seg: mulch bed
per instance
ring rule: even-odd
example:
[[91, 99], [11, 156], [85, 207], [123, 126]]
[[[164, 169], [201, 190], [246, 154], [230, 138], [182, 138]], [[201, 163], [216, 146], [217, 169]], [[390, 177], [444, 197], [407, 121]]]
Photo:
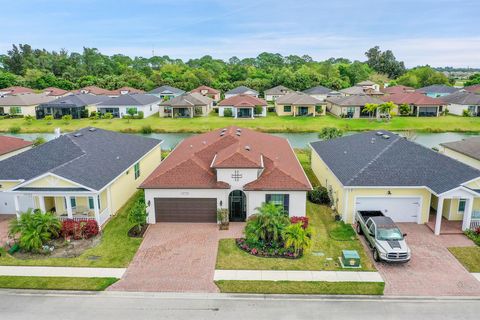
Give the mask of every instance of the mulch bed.
[[140, 232], [136, 226], [131, 228], [128, 232], [128, 236], [134, 238], [143, 238], [144, 234], [146, 231], [148, 227], [148, 224], [146, 224], [141, 228]]
[[261, 247], [250, 247], [246, 242], [244, 238], [238, 238], [234, 240], [236, 244], [239, 249], [252, 255], [257, 257], [270, 258], [296, 259], [303, 257], [303, 252], [296, 256], [293, 250], [281, 248], [276, 248], [274, 249], [267, 246]]

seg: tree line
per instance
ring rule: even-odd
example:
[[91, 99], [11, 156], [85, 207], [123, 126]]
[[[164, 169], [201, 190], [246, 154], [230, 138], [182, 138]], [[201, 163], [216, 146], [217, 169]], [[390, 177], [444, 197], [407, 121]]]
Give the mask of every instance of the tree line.
[[283, 56], [277, 53], [261, 53], [257, 57], [240, 59], [234, 56], [226, 61], [208, 56], [185, 61], [167, 56], [139, 57], [132, 58], [123, 54], [105, 55], [95, 48], [83, 48], [83, 53], [35, 49], [27, 44], [12, 45], [6, 54], [0, 55], [0, 88], [16, 85], [26, 86], [35, 89], [41, 89], [52, 86], [68, 90], [94, 85], [111, 90], [124, 86], [129, 86], [148, 91], [160, 85], [169, 85], [190, 91], [202, 84], [226, 91], [240, 85], [244, 85], [261, 92], [276, 85], [283, 85], [295, 90], [303, 90], [319, 85], [338, 90], [368, 79], [381, 84], [391, 82], [416, 87], [441, 83], [450, 84], [449, 79], [443, 74], [427, 66], [406, 70], [403, 62], [397, 60], [391, 50], [381, 51], [379, 47], [370, 48], [365, 54], [367, 61], [351, 61], [345, 58], [331, 58], [324, 61], [316, 61], [307, 55], [300, 56], [294, 55]]

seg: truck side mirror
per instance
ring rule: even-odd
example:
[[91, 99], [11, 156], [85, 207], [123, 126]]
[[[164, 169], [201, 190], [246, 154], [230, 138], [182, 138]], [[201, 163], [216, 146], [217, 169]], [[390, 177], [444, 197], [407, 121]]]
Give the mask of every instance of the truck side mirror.
[[406, 237], [407, 235], [407, 233], [405, 233], [404, 232], [403, 237]]

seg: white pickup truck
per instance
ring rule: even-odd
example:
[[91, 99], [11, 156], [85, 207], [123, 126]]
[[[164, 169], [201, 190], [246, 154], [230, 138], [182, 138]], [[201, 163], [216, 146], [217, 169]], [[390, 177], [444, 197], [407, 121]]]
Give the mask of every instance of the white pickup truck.
[[387, 217], [380, 211], [358, 211], [355, 216], [356, 224], [356, 230], [359, 235], [364, 234], [367, 241], [373, 252], [374, 261], [399, 262], [408, 262], [411, 257], [411, 252], [405, 241], [406, 234], [402, 234], [400, 230], [396, 225], [391, 218]]

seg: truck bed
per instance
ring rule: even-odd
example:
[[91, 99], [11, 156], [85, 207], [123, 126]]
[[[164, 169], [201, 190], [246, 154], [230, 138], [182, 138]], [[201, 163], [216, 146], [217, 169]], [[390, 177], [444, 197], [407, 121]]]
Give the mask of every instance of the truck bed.
[[376, 210], [378, 211], [358, 211], [358, 213], [362, 218], [365, 221], [372, 217], [377, 217], [384, 216], [384, 214], [380, 211]]

